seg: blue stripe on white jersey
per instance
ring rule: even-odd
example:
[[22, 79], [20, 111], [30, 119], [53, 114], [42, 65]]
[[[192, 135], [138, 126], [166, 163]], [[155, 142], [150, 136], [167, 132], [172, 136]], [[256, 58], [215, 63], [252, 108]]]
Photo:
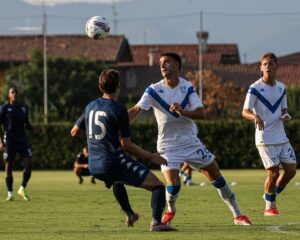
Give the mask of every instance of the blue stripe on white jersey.
[[[172, 115], [177, 118], [180, 117], [178, 116], [180, 115], [175, 112], [173, 112], [169, 111], [170, 107], [170, 105], [165, 102], [156, 92], [153, 88], [149, 87], [144, 91], [153, 97], [163, 109], [164, 109]], [[181, 104], [182, 109], [184, 109], [188, 103], [189, 101], [189, 97], [192, 93], [196, 92], [195, 91], [193, 86], [190, 86], [188, 89], [187, 93], [184, 99]]]
[[276, 101], [274, 105], [273, 105], [261, 94], [254, 88], [252, 87], [250, 87], [248, 91], [248, 93], [255, 95], [258, 99], [260, 101], [273, 113], [275, 112], [280, 105], [280, 104], [286, 93], [286, 92], [285, 88], [282, 94], [278, 100]]
[[182, 103], [181, 104], [182, 109], [184, 109], [188, 103], [189, 101], [189, 97], [193, 92], [194, 94], [195, 90], [193, 86], [190, 86], [188, 89], [187, 95], [185, 97]]

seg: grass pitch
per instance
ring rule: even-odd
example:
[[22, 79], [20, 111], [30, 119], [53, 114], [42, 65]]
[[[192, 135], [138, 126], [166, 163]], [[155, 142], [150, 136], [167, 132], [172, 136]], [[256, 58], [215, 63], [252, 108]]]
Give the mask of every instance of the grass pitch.
[[[129, 196], [134, 210], [140, 214], [140, 219], [132, 229], [124, 226], [124, 216], [114, 198], [111, 190], [107, 190], [99, 180], [95, 186], [89, 182], [90, 178], [86, 176], [83, 184], [79, 185], [72, 171], [34, 171], [28, 188], [33, 200], [29, 202], [24, 201], [15, 193], [15, 202], [0, 202], [0, 240], [21, 239], [31, 240], [66, 239], [120, 239], [124, 240], [171, 239], [260, 239], [300, 239], [300, 187], [294, 184], [300, 181], [299, 174], [293, 179], [286, 190], [279, 196], [277, 205], [281, 215], [277, 217], [263, 217], [264, 203], [262, 198], [265, 175], [264, 170], [222, 170], [223, 174], [229, 184], [234, 181], [237, 185], [231, 186], [237, 197], [242, 212], [250, 217], [254, 225], [250, 227], [234, 226], [232, 216], [227, 207], [220, 199], [215, 189], [211, 185], [199, 186], [199, 182], [207, 182], [203, 175], [193, 173], [193, 180], [197, 185], [187, 187], [183, 186], [177, 204], [178, 211], [172, 225], [179, 231], [167, 233], [149, 233], [149, 225], [151, 218], [150, 200], [151, 194], [144, 190], [128, 187]], [[15, 172], [14, 186], [15, 192], [21, 181], [22, 172]], [[2, 172], [0, 197], [4, 200], [6, 196], [5, 185]], [[157, 170], [156, 174], [161, 177], [161, 173]]]

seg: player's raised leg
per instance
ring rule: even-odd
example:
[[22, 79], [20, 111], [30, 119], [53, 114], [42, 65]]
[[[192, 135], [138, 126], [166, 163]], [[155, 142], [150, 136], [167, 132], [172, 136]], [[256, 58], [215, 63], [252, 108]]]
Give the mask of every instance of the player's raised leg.
[[277, 195], [283, 191], [289, 182], [296, 174], [296, 164], [292, 163], [284, 163], [282, 162], [281, 164], [284, 170], [283, 174], [280, 175], [276, 182], [275, 192], [276, 194]]
[[211, 181], [212, 185], [214, 185], [218, 192], [221, 198], [226, 204], [229, 208], [233, 215], [234, 219], [234, 223], [237, 225], [241, 225], [248, 226], [252, 225], [252, 224], [248, 217], [242, 214], [239, 208], [234, 194], [231, 189], [230, 189], [223, 176], [222, 176], [216, 161], [214, 159], [214, 161], [210, 163], [207, 167], [203, 168], [202, 171], [207, 178]]

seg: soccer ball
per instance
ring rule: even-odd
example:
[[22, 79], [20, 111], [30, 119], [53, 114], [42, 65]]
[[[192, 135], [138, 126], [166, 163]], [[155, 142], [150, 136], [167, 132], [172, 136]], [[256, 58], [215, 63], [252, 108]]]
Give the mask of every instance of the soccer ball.
[[91, 17], [86, 23], [86, 26], [85, 31], [86, 29], [86, 34], [91, 38], [97, 40], [103, 39], [107, 37], [110, 31], [110, 27], [109, 23], [105, 17], [99, 16], [93, 16], [95, 17]]

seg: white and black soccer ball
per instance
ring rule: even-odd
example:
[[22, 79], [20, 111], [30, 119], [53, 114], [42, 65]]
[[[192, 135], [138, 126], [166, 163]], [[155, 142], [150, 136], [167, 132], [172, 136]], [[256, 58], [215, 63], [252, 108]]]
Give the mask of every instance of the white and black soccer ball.
[[108, 35], [110, 31], [110, 25], [106, 18], [101, 16], [94, 16], [90, 18], [87, 20], [86, 25], [85, 31], [86, 29], [86, 34], [91, 38], [96, 40], [100, 40], [106, 38]]

